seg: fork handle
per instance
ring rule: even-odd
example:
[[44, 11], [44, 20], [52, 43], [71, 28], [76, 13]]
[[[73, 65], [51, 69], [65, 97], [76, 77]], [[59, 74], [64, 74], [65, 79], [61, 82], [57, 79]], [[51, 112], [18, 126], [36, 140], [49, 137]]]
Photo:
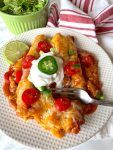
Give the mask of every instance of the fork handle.
[[112, 101], [100, 100], [93, 99], [93, 104], [96, 104], [100, 105], [113, 107], [113, 102]]

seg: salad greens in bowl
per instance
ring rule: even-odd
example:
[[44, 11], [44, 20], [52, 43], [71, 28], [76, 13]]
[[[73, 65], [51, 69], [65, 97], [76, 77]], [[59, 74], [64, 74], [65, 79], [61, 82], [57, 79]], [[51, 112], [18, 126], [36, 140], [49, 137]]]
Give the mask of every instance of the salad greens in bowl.
[[17, 15], [22, 15], [29, 14], [33, 12], [36, 12], [40, 10], [45, 6], [46, 2], [46, 0], [4, 0], [2, 4], [2, 8], [1, 6], [0, 11], [10, 14]]
[[28, 30], [42, 27], [46, 26], [48, 15], [48, 1], [50, 0], [0, 0], [0, 15], [3, 19], [10, 31], [15, 34], [18, 34]]

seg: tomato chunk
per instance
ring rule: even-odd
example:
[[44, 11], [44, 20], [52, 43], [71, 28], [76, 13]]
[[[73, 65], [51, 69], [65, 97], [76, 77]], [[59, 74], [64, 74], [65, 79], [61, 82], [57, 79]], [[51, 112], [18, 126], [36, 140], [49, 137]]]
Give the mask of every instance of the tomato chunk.
[[40, 93], [37, 89], [33, 88], [32, 88], [25, 90], [22, 95], [22, 99], [24, 103], [28, 106], [30, 106], [34, 103], [39, 99]]
[[75, 61], [69, 61], [64, 67], [64, 73], [68, 76], [72, 76], [79, 72], [80, 72], [80, 68], [81, 68], [79, 63]]
[[9, 79], [9, 78], [12, 74], [12, 71], [9, 71], [5, 73], [4, 76], [5, 81], [8, 83], [10, 82]]
[[94, 57], [92, 55], [88, 54], [88, 55], [83, 56], [82, 61], [83, 65], [84, 63], [86, 67], [87, 65], [87, 67], [93, 65], [95, 62]]
[[20, 83], [18, 82], [21, 80], [22, 74], [22, 70], [17, 70], [15, 73], [15, 79], [16, 83]]
[[31, 68], [32, 62], [34, 59], [35, 61], [35, 57], [31, 55], [27, 55], [23, 61], [22, 64], [22, 66], [24, 69]]
[[64, 111], [68, 109], [71, 105], [71, 101], [67, 98], [59, 98], [55, 99], [55, 105], [56, 109], [60, 111]]
[[49, 84], [50, 89], [51, 88], [55, 88], [56, 86], [56, 82], [51, 82], [53, 83]]
[[40, 52], [38, 51], [43, 51], [45, 53], [49, 52], [51, 47], [52, 47], [50, 43], [46, 40], [42, 41], [41, 40], [38, 44], [38, 48], [37, 51]]

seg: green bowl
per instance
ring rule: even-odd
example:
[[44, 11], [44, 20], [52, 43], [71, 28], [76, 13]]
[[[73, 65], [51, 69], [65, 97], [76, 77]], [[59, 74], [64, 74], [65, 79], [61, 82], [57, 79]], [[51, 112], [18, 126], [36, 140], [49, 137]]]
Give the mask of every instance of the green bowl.
[[15, 34], [19, 34], [26, 31], [33, 29], [42, 27], [46, 26], [47, 21], [48, 17], [48, 4], [49, 0], [46, 0], [46, 4], [45, 5], [40, 11], [34, 12], [28, 15], [18, 15], [20, 16], [15, 15], [11, 15], [0, 11], [0, 15], [6, 24], [8, 28], [10, 31], [11, 32]]

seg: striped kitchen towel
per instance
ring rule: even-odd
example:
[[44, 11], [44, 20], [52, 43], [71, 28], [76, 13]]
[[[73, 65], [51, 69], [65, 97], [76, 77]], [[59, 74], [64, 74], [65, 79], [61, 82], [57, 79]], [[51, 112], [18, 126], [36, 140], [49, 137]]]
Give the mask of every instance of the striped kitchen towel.
[[113, 33], [113, 4], [109, 5], [109, 3], [105, 0], [51, 0], [50, 3], [50, 13], [49, 18], [47, 24], [48, 27], [60, 27], [72, 29], [81, 33], [89, 37], [95, 41], [96, 42], [98, 42], [97, 37], [97, 35], [104, 34]]

